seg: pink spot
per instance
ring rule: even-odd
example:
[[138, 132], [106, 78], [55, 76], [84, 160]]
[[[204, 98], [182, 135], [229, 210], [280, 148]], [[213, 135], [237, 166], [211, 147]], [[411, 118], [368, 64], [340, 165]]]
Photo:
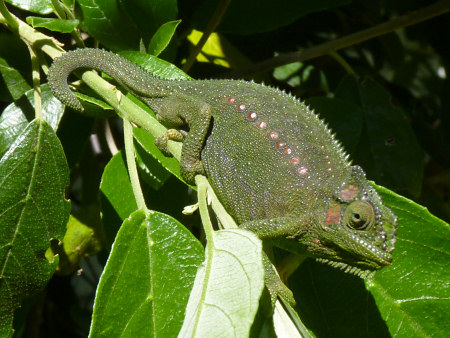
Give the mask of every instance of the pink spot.
[[308, 171], [308, 169], [307, 168], [302, 166], [303, 167], [299, 167], [298, 170], [297, 170], [300, 175], [305, 175]]
[[235, 102], [235, 98], [233, 97], [229, 97], [227, 100], [227, 101], [229, 104], [233, 104]]
[[295, 165], [299, 163], [300, 162], [298, 158], [294, 157], [292, 159], [291, 157], [290, 163], [293, 165]]
[[354, 199], [357, 196], [359, 188], [351, 184], [349, 186], [342, 190], [341, 191], [341, 197], [346, 201]]
[[270, 133], [270, 138], [273, 140], [275, 140], [279, 138], [279, 134], [277, 132], [273, 131]]
[[263, 121], [262, 121], [258, 123], [258, 127], [261, 129], [263, 129], [267, 127], [267, 123]]
[[284, 154], [289, 155], [292, 153], [292, 149], [288, 147], [284, 149]]
[[257, 118], [257, 114], [255, 112], [251, 112], [248, 114], [248, 118], [253, 120]]
[[326, 225], [335, 224], [339, 224], [341, 219], [341, 212], [340, 214], [341, 209], [340, 205], [336, 204], [332, 204], [328, 210], [327, 212], [326, 219]]
[[285, 147], [286, 145], [286, 143], [281, 141], [278, 141], [276, 144], [277, 148], [280, 148], [278, 149]]
[[240, 111], [246, 110], [244, 109], [246, 108], [245, 104], [242, 104], [238, 105], [237, 109]]

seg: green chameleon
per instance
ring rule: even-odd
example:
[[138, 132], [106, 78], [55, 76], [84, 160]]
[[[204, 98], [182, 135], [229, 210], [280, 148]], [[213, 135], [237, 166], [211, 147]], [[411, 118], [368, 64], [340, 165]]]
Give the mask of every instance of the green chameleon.
[[[58, 99], [71, 108], [82, 111], [83, 107], [67, 86], [67, 77], [76, 69], [96, 69], [109, 75], [127, 90], [147, 104], [164, 124], [177, 127], [189, 126], [189, 131], [184, 139], [181, 160], [181, 175], [188, 183], [193, 183], [196, 174], [205, 174], [222, 203], [241, 228], [253, 231], [262, 239], [272, 241], [276, 245], [294, 252], [305, 253], [321, 261], [363, 277], [391, 262], [395, 242], [396, 218], [392, 211], [384, 205], [378, 194], [369, 184], [360, 166], [352, 166], [343, 150], [324, 123], [310, 109], [297, 99], [279, 90], [251, 82], [232, 80], [165, 80], [156, 77], [119, 55], [97, 49], [80, 49], [60, 56], [51, 66], [48, 77], [51, 90]], [[159, 146], [164, 149], [164, 141], [159, 140]]]

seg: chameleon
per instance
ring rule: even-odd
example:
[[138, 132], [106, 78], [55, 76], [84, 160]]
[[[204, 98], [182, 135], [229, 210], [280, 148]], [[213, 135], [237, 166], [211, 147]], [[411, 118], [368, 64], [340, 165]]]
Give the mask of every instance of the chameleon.
[[[189, 128], [184, 138], [180, 163], [182, 178], [192, 184], [197, 173], [205, 175], [225, 208], [241, 228], [253, 231], [262, 239], [293, 252], [305, 254], [325, 263], [361, 277], [367, 277], [374, 271], [390, 264], [396, 240], [397, 219], [368, 181], [362, 168], [352, 164], [342, 147], [325, 123], [305, 104], [291, 95], [272, 87], [241, 80], [167, 80], [156, 77], [122, 56], [104, 50], [84, 48], [63, 54], [50, 67], [48, 79], [52, 93], [68, 107], [82, 112], [83, 106], [68, 87], [67, 78], [74, 70], [93, 69], [106, 73], [152, 109], [163, 124], [176, 128]], [[164, 149], [164, 142], [160, 142], [160, 147]]]

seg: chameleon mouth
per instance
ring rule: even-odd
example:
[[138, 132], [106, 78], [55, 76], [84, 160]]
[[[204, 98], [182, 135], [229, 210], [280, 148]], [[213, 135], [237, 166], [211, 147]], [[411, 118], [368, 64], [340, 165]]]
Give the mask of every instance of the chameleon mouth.
[[363, 269], [355, 266], [352, 266], [346, 263], [342, 262], [333, 261], [323, 258], [316, 258], [316, 261], [327, 264], [333, 267], [341, 270], [345, 272], [346, 273], [352, 274], [364, 279], [371, 278], [372, 278], [375, 273], [375, 271], [367, 269]]

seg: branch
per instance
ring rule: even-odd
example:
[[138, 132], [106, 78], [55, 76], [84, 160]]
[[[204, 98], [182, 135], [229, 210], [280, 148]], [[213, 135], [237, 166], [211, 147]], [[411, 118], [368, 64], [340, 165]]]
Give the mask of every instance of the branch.
[[264, 72], [280, 66], [296, 62], [301, 62], [328, 54], [331, 50], [336, 51], [368, 40], [417, 23], [421, 22], [450, 11], [450, 0], [443, 0], [424, 8], [410, 12], [404, 15], [392, 20], [347, 36], [306, 49], [300, 51], [284, 54], [278, 56], [258, 63], [244, 70], [240, 70], [228, 73], [225, 77], [232, 78], [240, 78]]

